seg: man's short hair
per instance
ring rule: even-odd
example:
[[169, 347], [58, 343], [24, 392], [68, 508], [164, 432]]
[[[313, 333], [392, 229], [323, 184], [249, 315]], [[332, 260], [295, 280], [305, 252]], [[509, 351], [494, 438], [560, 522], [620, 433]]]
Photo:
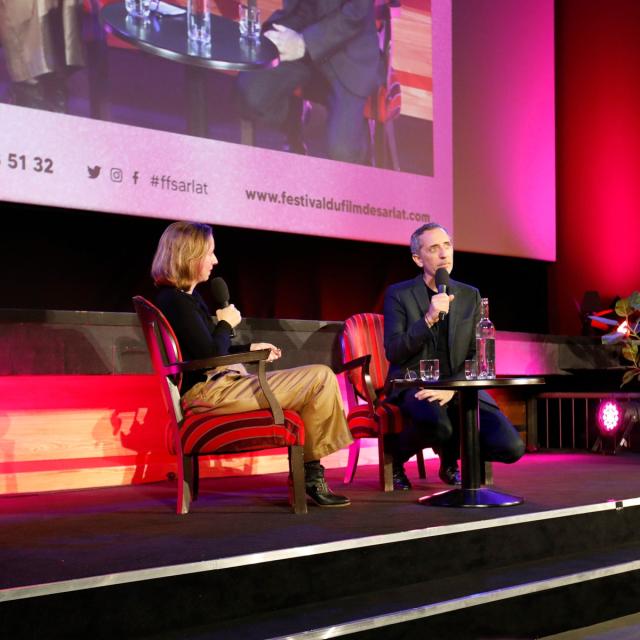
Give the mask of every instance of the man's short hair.
[[442, 225], [436, 222], [430, 222], [423, 225], [414, 231], [411, 236], [410, 243], [410, 248], [412, 255], [417, 255], [420, 249], [421, 243], [420, 237], [427, 231], [439, 228], [446, 232], [450, 236], [448, 230]]

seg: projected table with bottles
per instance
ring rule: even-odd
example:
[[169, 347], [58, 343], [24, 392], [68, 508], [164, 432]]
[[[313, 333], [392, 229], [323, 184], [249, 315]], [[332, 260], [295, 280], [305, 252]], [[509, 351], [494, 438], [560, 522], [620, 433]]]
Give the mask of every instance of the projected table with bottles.
[[[229, 71], [255, 71], [274, 67], [279, 64], [278, 50], [270, 40], [262, 36], [256, 41], [241, 37], [238, 22], [216, 15], [211, 15], [211, 43], [207, 46], [193, 44], [188, 40], [186, 15], [165, 16], [155, 13], [147, 20], [132, 17], [127, 14], [125, 2], [105, 6], [100, 13], [101, 24], [113, 35], [152, 55], [178, 62], [186, 66], [187, 97], [188, 101], [187, 130], [189, 134], [206, 137], [207, 131], [207, 120], [206, 75], [208, 70]], [[243, 123], [242, 143], [252, 144], [253, 131], [247, 123]]]
[[390, 384], [393, 389], [420, 388], [451, 390], [458, 392], [460, 405], [459, 420], [461, 447], [461, 486], [453, 489], [422, 497], [418, 500], [421, 504], [435, 506], [470, 507], [511, 506], [523, 503], [523, 498], [481, 486], [481, 468], [479, 434], [479, 390], [484, 389], [539, 385], [544, 384], [544, 379], [539, 377], [502, 377], [497, 379], [475, 380], [442, 380], [435, 382], [424, 382], [418, 379], [410, 381], [402, 379], [392, 380]]

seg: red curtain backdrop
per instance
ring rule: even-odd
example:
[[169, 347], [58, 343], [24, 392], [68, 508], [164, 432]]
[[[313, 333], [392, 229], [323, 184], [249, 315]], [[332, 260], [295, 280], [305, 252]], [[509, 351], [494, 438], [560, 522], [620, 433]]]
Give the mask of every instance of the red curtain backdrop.
[[616, 296], [625, 296], [640, 286], [640, 4], [637, 0], [558, 0], [556, 4], [556, 25], [558, 260], [549, 270], [549, 310], [550, 328], [553, 333], [574, 334], [579, 332], [579, 319], [576, 308], [585, 290], [598, 290], [605, 304]]

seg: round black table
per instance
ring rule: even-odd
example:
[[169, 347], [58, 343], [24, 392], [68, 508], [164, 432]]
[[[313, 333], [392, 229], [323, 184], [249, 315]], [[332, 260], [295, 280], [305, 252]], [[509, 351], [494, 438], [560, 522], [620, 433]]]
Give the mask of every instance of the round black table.
[[421, 504], [435, 506], [470, 507], [510, 506], [523, 503], [523, 498], [481, 486], [481, 468], [479, 434], [479, 390], [484, 389], [539, 385], [544, 384], [544, 379], [539, 377], [501, 377], [496, 379], [478, 380], [443, 380], [435, 382], [424, 382], [420, 380], [408, 381], [402, 379], [390, 381], [393, 389], [420, 388], [451, 390], [457, 391], [459, 395], [460, 411], [459, 410], [461, 443], [461, 487], [422, 497], [418, 500]]
[[[205, 137], [207, 128], [206, 112], [205, 75], [207, 70], [236, 71], [254, 71], [276, 67], [279, 63], [278, 50], [270, 40], [262, 36], [256, 41], [240, 37], [238, 22], [215, 15], [211, 15], [211, 42], [209, 46], [195, 45], [188, 40], [186, 13], [176, 16], [163, 16], [154, 12], [148, 20], [131, 17], [126, 13], [125, 2], [106, 5], [100, 12], [100, 20], [105, 29], [117, 37], [152, 55], [164, 58], [186, 65], [189, 108], [187, 123], [188, 133]], [[243, 132], [243, 137], [252, 137], [251, 132]], [[251, 144], [252, 140], [242, 141]]]

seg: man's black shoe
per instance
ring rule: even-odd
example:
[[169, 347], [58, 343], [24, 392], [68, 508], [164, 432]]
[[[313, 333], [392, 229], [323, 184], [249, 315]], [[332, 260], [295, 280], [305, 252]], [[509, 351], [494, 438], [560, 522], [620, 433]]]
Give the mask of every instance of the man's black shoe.
[[441, 462], [438, 474], [440, 478], [445, 484], [454, 485], [460, 485], [461, 481], [460, 472], [457, 464], [451, 465], [447, 465]]
[[393, 466], [393, 473], [392, 477], [393, 481], [393, 486], [394, 490], [398, 490], [405, 491], [410, 490], [412, 486], [410, 481], [406, 475], [403, 465]]
[[324, 476], [324, 467], [317, 461], [312, 461], [305, 464], [305, 487], [307, 496], [311, 498], [315, 504], [321, 507], [342, 507], [350, 505], [350, 500], [345, 496], [334, 494], [328, 486]]
[[293, 96], [290, 102], [290, 106], [285, 127], [287, 141], [283, 148], [286, 151], [303, 155], [308, 155], [308, 148], [305, 142], [304, 135], [304, 126], [309, 119], [311, 110], [311, 103], [297, 96]]

